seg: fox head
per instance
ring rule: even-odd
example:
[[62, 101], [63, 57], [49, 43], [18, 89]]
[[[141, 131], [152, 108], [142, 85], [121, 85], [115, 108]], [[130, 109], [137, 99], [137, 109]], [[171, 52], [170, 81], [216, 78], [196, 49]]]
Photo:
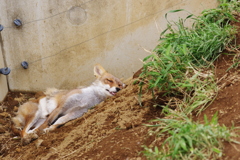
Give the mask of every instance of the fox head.
[[103, 89], [106, 95], [111, 96], [115, 95], [117, 92], [125, 87], [125, 84], [124, 84], [117, 78], [111, 74], [106, 71], [101, 65], [98, 64], [94, 66], [94, 75], [96, 76], [97, 80], [96, 79], [95, 84]]

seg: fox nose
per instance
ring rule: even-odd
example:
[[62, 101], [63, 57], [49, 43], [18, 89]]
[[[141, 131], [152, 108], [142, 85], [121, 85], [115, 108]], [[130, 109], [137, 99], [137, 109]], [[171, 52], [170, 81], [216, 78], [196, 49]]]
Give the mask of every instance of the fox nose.
[[121, 90], [121, 89], [117, 87], [116, 90], [117, 92]]

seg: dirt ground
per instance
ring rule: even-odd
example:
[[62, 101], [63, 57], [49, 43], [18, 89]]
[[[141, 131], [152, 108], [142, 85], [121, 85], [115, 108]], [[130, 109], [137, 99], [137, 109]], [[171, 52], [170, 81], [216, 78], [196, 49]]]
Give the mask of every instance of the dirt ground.
[[[0, 158], [5, 160], [21, 159], [26, 160], [39, 159], [43, 160], [46, 159], [51, 160], [55, 159], [108, 160], [144, 160], [146, 159], [141, 152], [143, 149], [143, 145], [149, 146], [154, 143], [154, 136], [150, 136], [149, 132], [149, 128], [143, 125], [156, 118], [163, 117], [161, 113], [161, 108], [155, 108], [153, 103], [164, 104], [168, 101], [166, 97], [159, 95], [157, 100], [153, 102], [151, 93], [145, 89], [141, 99], [138, 95], [139, 88], [137, 84], [133, 85], [133, 80], [129, 80], [126, 88], [122, 90], [115, 96], [108, 99], [89, 111], [81, 117], [72, 121], [52, 132], [41, 136], [36, 140], [25, 146], [20, 145], [20, 139], [11, 131], [11, 118], [17, 110], [20, 104], [35, 96], [38, 97], [38, 94], [32, 93], [9, 92], [4, 102], [0, 104]], [[216, 96], [215, 100], [211, 103], [209, 107], [204, 110], [201, 115], [194, 117], [198, 121], [202, 122], [204, 113], [210, 118], [217, 110], [219, 117], [219, 123], [228, 127], [234, 125], [240, 128], [240, 67], [226, 71], [232, 64], [232, 60], [233, 56], [222, 54], [215, 64], [216, 68], [215, 72], [218, 85], [220, 89]], [[240, 145], [224, 142], [224, 155], [223, 159], [240, 159]], [[237, 42], [239, 44], [240, 37]]]

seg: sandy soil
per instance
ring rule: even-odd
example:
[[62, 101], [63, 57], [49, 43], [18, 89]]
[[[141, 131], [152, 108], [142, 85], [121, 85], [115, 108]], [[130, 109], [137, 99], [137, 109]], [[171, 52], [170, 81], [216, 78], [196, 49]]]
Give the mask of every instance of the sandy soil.
[[[137, 84], [133, 85], [133, 80], [129, 80], [126, 88], [121, 91], [115, 96], [108, 99], [89, 111], [80, 118], [72, 121], [52, 132], [41, 136], [30, 144], [25, 146], [20, 146], [20, 139], [15, 136], [11, 129], [11, 123], [10, 119], [18, 109], [19, 105], [33, 97], [38, 97], [38, 94], [28, 93], [10, 92], [4, 102], [0, 104], [0, 158], [5, 160], [22, 159], [26, 160], [37, 159], [70, 159], [114, 160], [143, 160], [145, 159], [141, 152], [143, 149], [143, 145], [149, 146], [155, 141], [154, 136], [149, 136], [149, 128], [143, 125], [147, 123], [152, 119], [163, 117], [161, 113], [161, 108], [157, 108], [153, 106], [155, 103], [164, 104], [169, 100], [159, 93], [157, 101], [153, 101], [151, 93], [144, 89], [144, 92], [140, 100], [138, 94], [139, 88]], [[215, 99], [211, 105], [203, 111], [201, 115], [194, 117], [198, 121], [202, 122], [204, 113], [210, 118], [217, 110], [219, 114], [219, 124], [231, 127], [233, 123], [236, 126], [240, 126], [240, 67], [232, 69], [228, 72], [225, 71], [231, 66], [233, 56], [223, 54], [216, 62], [216, 78], [220, 89]], [[224, 159], [238, 159], [240, 156], [240, 145], [232, 144], [224, 142]]]

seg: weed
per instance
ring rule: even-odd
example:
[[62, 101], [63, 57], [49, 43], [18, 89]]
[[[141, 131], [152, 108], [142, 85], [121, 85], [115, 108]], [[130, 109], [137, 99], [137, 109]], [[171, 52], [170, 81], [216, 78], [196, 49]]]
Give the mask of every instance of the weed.
[[226, 71], [226, 72], [233, 68], [237, 68], [239, 66], [240, 62], [240, 54], [239, 45], [238, 47], [234, 47], [232, 46], [227, 48], [228, 51], [234, 53], [232, 54], [227, 54], [230, 55], [234, 56], [233, 59], [233, 63]]
[[153, 58], [149, 62], [144, 64], [143, 72], [139, 75], [148, 81], [144, 83], [147, 83], [150, 89], [157, 88], [165, 90], [170, 90], [174, 88], [176, 88], [175, 83], [175, 81], [179, 81], [180, 80], [184, 77], [184, 73], [186, 72], [188, 64], [188, 59], [189, 59], [187, 55], [186, 47], [184, 44], [182, 47], [181, 52], [174, 52], [173, 54], [173, 49], [171, 45], [169, 45], [161, 56], [158, 55], [154, 53], [143, 60], [145, 63], [148, 59]]
[[156, 147], [153, 149], [144, 146], [145, 150], [143, 153], [149, 159], [155, 159], [159, 160], [166, 159], [213, 159], [218, 158], [222, 156], [222, 147], [223, 149], [222, 142], [225, 141], [232, 141], [231, 137], [234, 135], [230, 133], [232, 133], [233, 127], [230, 131], [227, 127], [218, 125], [217, 117], [217, 113], [213, 116], [210, 122], [205, 115], [204, 124], [201, 124], [193, 121], [185, 115], [180, 112], [178, 113], [172, 110], [170, 112], [168, 108], [167, 109], [170, 114], [170, 117], [175, 117], [173, 118], [157, 119], [153, 121], [158, 122], [158, 124], [154, 125], [147, 125], [153, 127], [158, 127], [157, 131], [155, 131], [160, 137], [166, 134], [170, 135], [163, 143], [160, 150]]

